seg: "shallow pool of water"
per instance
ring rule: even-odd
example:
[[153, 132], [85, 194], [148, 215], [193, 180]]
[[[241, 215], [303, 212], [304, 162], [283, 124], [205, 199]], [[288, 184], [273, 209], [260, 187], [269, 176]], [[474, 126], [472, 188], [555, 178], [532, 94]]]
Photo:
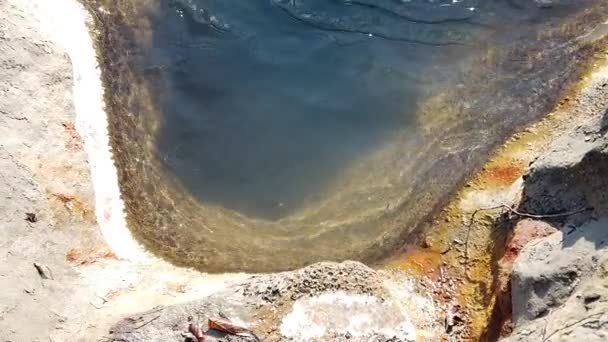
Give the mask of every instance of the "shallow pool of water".
[[396, 250], [413, 230], [431, 216], [495, 146], [516, 129], [547, 112], [591, 50], [582, 36], [604, 20], [608, 7], [600, 1], [562, 1], [550, 6], [538, 6], [534, 1], [480, 0], [333, 0], [183, 0], [161, 1], [140, 0], [128, 2], [89, 2], [105, 9], [97, 13], [102, 33], [100, 39], [113, 145], [130, 225], [136, 237], [150, 249], [175, 262], [208, 271], [267, 271], [293, 268], [315, 261], [353, 259], [376, 261]]
[[[321, 1], [174, 1], [160, 7], [153, 18], [155, 35], [153, 44], [156, 55], [146, 56], [155, 62], [170, 66], [162, 79], [168, 82], [166, 100], [162, 102], [163, 121], [157, 141], [158, 157], [163, 160], [166, 170], [176, 177], [203, 203], [220, 206], [253, 218], [279, 220], [311, 203], [356, 160], [380, 148], [402, 130], [415, 130], [417, 90], [432, 86], [425, 71], [430, 64], [442, 66], [452, 62], [452, 52], [448, 45], [466, 43], [467, 32], [474, 29], [474, 12], [459, 5], [439, 18], [430, 17], [421, 10], [416, 19], [410, 19], [400, 6], [377, 7], [359, 2]], [[420, 20], [455, 20], [437, 28]], [[462, 37], [448, 37], [451, 31]]]

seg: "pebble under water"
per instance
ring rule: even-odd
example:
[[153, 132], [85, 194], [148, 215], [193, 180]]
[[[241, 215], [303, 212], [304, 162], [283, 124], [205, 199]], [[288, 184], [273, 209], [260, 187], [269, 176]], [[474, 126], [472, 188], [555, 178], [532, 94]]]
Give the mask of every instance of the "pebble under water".
[[481, 164], [490, 151], [516, 129], [548, 112], [569, 82], [575, 78], [594, 45], [588, 35], [608, 12], [602, 1], [559, 1], [551, 6], [525, 0], [249, 0], [170, 0], [104, 1], [86, 1], [95, 12], [101, 32], [99, 40], [113, 147], [130, 226], [135, 236], [151, 250], [173, 262], [211, 272], [287, 270], [317, 261], [355, 259], [373, 263], [392, 253], [444, 203], [465, 178]]

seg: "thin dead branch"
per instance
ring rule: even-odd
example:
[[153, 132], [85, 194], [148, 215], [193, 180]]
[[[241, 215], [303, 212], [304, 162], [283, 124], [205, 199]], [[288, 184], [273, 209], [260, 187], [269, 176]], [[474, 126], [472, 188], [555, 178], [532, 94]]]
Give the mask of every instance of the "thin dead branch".
[[89, 301], [89, 304], [93, 307], [98, 310], [103, 308], [103, 306], [99, 306], [94, 304], [93, 302]]
[[483, 208], [476, 209], [472, 214], [469, 220], [469, 222], [467, 228], [467, 232], [465, 240], [464, 256], [464, 272], [467, 277], [468, 277], [468, 262], [469, 258], [468, 253], [468, 249], [470, 237], [470, 234], [474, 224], [475, 224], [475, 218], [477, 214], [483, 211], [485, 211], [494, 210], [499, 209], [504, 207], [501, 205], [499, 206], [498, 206]]
[[496, 206], [476, 209], [472, 214], [469, 220], [465, 242], [464, 255], [464, 271], [468, 278], [468, 262], [469, 260], [468, 251], [470, 236], [470, 234], [475, 223], [475, 218], [477, 214], [481, 212], [486, 211], [501, 209], [505, 209], [512, 214], [521, 217], [537, 219], [556, 218], [565, 217], [574, 215], [589, 211], [594, 209], [590, 207], [581, 208], [576, 210], [568, 211], [560, 213], [548, 214], [537, 214], [527, 213], [519, 211], [511, 206], [504, 203], [500, 203], [502, 204]]
[[590, 207], [581, 208], [576, 210], [559, 213], [551, 214], [533, 214], [521, 212], [515, 209], [508, 205], [503, 203], [501, 206], [507, 209], [512, 213], [518, 216], [522, 217], [539, 219], [548, 218], [554, 218], [565, 217], [574, 215], [589, 211], [594, 209]]
[[548, 325], [551, 317], [552, 311], [553, 310], [549, 310], [548, 315], [547, 313], [546, 320], [544, 326], [542, 330], [542, 338], [544, 342], [546, 337]]
[[604, 312], [600, 312], [598, 313], [592, 314], [582, 318], [573, 322], [569, 323], [562, 327], [557, 329], [550, 334], [545, 337], [542, 341], [543, 342], [549, 341], [551, 337], [560, 332], [572, 327], [589, 319], [598, 316], [605, 314]]
[[133, 330], [137, 330], [151, 323], [161, 317], [159, 316], [161, 315], [158, 315], [142, 324], [134, 328]]

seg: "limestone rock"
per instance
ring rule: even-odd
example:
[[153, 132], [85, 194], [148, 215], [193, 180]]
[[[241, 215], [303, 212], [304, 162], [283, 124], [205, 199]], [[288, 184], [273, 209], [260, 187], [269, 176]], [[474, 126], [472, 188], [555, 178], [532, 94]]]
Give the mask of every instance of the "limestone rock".
[[[229, 320], [234, 324], [250, 329], [263, 341], [303, 340], [312, 341], [342, 340], [355, 341], [413, 341], [416, 336], [415, 328], [402, 308], [402, 303], [391, 299], [389, 292], [384, 286], [381, 274], [358, 262], [347, 262], [339, 263], [323, 262], [295, 271], [253, 276], [244, 282], [233, 286], [201, 300], [168, 307], [162, 307], [125, 318], [112, 328], [112, 339], [131, 342], [147, 341], [183, 341], [187, 335], [189, 324], [202, 324], [205, 331], [207, 319]], [[224, 335], [211, 331], [205, 334], [205, 341], [252, 341], [252, 337]]]

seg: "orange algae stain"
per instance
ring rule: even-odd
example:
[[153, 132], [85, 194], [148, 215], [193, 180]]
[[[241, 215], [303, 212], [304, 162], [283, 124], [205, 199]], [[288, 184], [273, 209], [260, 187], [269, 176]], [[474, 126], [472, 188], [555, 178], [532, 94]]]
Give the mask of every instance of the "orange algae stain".
[[431, 276], [437, 273], [440, 265], [441, 265], [441, 254], [431, 250], [419, 248], [411, 248], [404, 253], [386, 263], [383, 268], [406, 271], [418, 276]]
[[525, 170], [525, 166], [522, 162], [518, 161], [510, 161], [504, 163], [490, 166], [486, 168], [482, 171], [480, 175], [480, 179], [490, 184], [497, 186], [506, 186], [510, 185], [515, 182], [518, 178], [522, 176]]
[[84, 144], [82, 138], [78, 132], [74, 124], [70, 122], [63, 122], [62, 125], [64, 129], [67, 136], [67, 140], [65, 144], [66, 149], [72, 151], [77, 151], [82, 149]]

